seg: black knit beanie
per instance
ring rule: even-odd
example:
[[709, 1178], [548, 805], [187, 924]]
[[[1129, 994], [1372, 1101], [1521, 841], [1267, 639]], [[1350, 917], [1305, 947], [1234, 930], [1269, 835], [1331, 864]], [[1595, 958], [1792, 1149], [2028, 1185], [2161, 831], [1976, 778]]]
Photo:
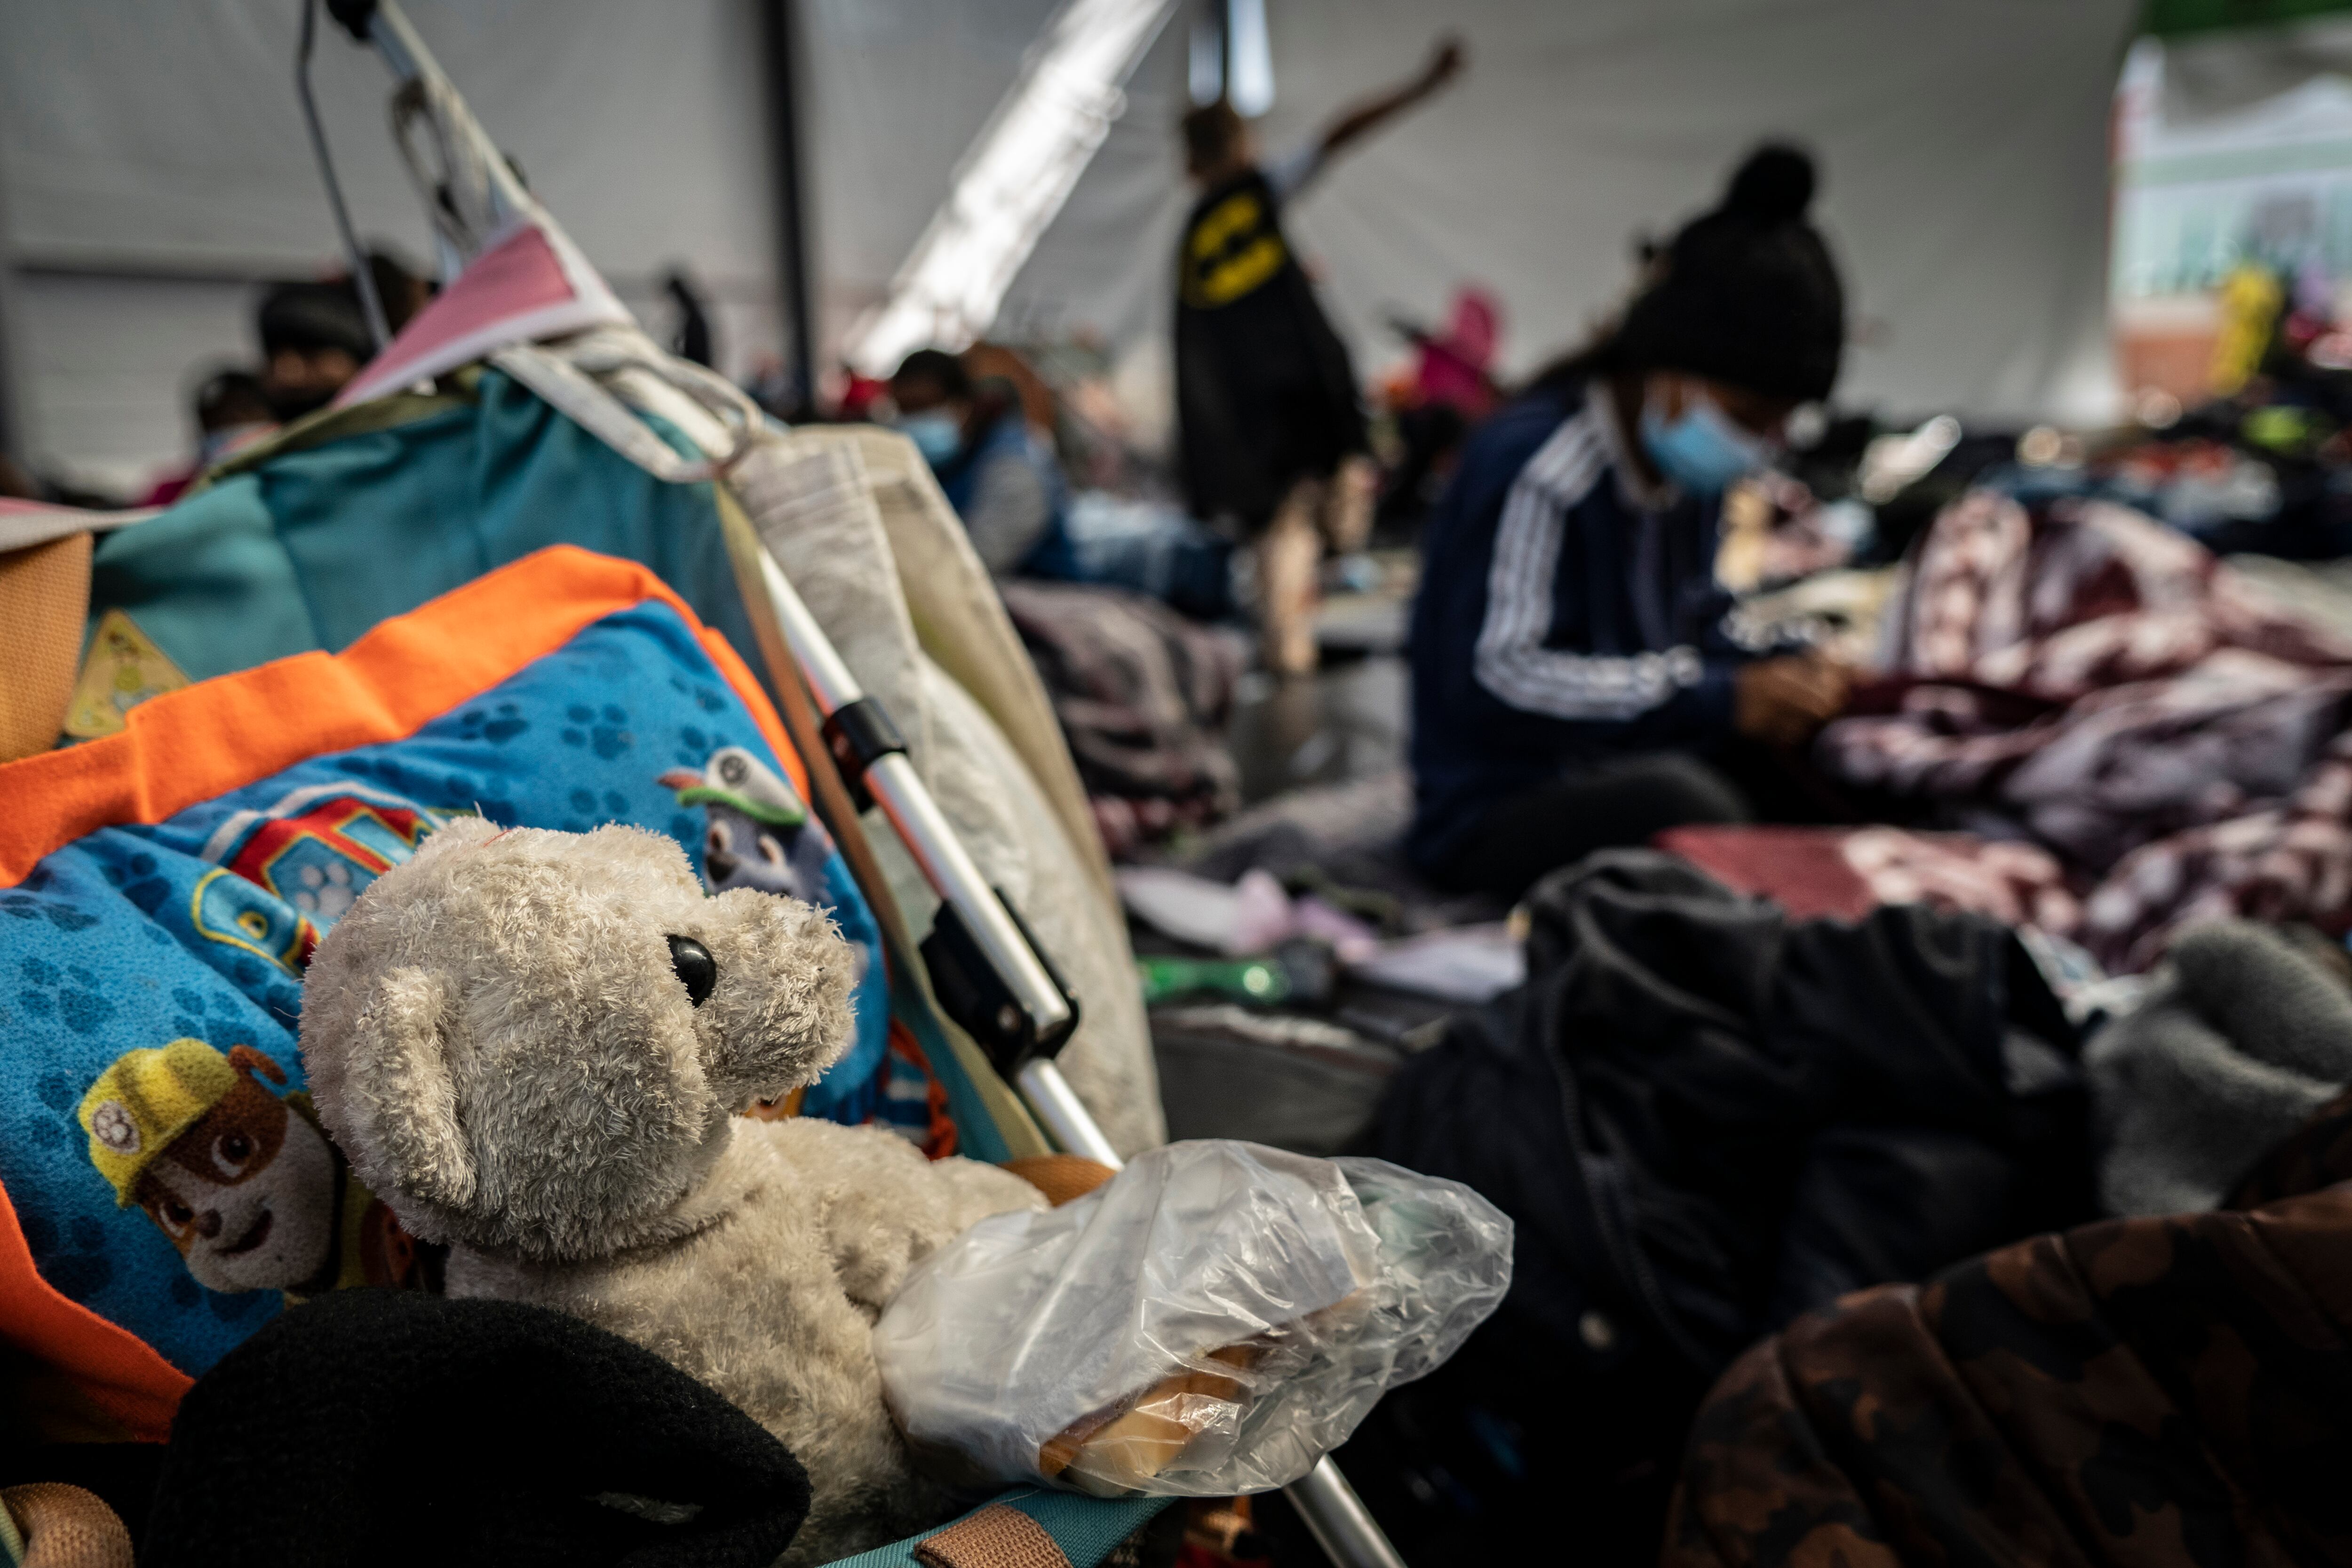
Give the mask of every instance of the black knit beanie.
[[1818, 231], [1805, 218], [1817, 183], [1811, 159], [1786, 144], [1765, 144], [1751, 153], [1735, 173], [1721, 204], [1684, 226], [1659, 258], [1660, 275], [1632, 302], [1615, 343], [1629, 366], [1685, 371], [1759, 394], [1801, 400], [1826, 398], [1837, 377], [1844, 335], [1843, 294], [1837, 270]]

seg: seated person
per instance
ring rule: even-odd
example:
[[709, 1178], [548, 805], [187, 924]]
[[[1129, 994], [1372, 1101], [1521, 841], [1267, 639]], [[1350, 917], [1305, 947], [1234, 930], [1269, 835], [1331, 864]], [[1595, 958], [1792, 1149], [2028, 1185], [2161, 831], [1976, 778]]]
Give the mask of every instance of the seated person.
[[[262, 351], [261, 385], [271, 413], [280, 422], [289, 422], [328, 405], [377, 352], [356, 282], [347, 277], [325, 281], [299, 281], [276, 284], [262, 297], [256, 323]], [[430, 297], [426, 283], [383, 252], [373, 252], [368, 258], [369, 271], [389, 331], [396, 333]]]
[[1547, 374], [1474, 434], [1423, 536], [1423, 574], [1411, 629], [1416, 812], [1408, 847], [1421, 871], [1445, 885], [1514, 899], [1540, 875], [1604, 847], [1639, 843], [1674, 825], [1748, 820], [1751, 807], [1724, 767], [1743, 739], [1774, 748], [1798, 745], [1842, 708], [1849, 680], [1842, 668], [1810, 654], [1764, 658], [1734, 645], [1719, 625], [1728, 603], [1712, 577], [1722, 492], [1764, 462], [1787, 417], [1801, 402], [1826, 398], [1836, 378], [1843, 339], [1843, 285], [1820, 235], [1806, 220], [1814, 172], [1803, 153], [1766, 146], [1742, 165], [1721, 205], [1690, 221], [1658, 257], [1618, 323], [1588, 350]]
[[346, 282], [299, 281], [277, 285], [263, 297], [256, 322], [262, 349], [262, 384], [270, 413], [281, 422], [290, 422], [327, 405], [373, 356], [375, 348], [355, 289]]
[[261, 378], [247, 370], [225, 369], [211, 373], [199, 385], [193, 403], [199, 436], [195, 458], [157, 482], [139, 503], [143, 506], [159, 507], [172, 505], [205, 469], [276, 428], [276, 421]]
[[890, 379], [890, 395], [898, 411], [893, 425], [914, 441], [958, 512], [983, 564], [996, 577], [1025, 573], [1054, 576], [1070, 575], [1058, 568], [1066, 552], [1064, 479], [1052, 447], [1031, 427], [1012, 385], [995, 377], [975, 383], [960, 358], [933, 348], [911, 353]]

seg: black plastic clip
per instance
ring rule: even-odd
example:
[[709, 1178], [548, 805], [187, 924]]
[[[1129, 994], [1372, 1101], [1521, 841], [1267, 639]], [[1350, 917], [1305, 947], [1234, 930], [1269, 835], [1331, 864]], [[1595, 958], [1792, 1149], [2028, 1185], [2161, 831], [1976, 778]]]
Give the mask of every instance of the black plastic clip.
[[1068, 1006], [1067, 1019], [1048, 1034], [1039, 1035], [1034, 1020], [983, 952], [957, 908], [943, 902], [919, 950], [942, 1009], [979, 1044], [1001, 1076], [1009, 1081], [1021, 1066], [1033, 1058], [1055, 1057], [1076, 1027], [1080, 1014], [1077, 998], [1010, 900], [992, 889]]
[[828, 751], [859, 813], [869, 809], [874, 803], [864, 778], [868, 769], [884, 755], [906, 752], [906, 742], [885, 709], [870, 697], [862, 697], [835, 710], [823, 723], [822, 733]]

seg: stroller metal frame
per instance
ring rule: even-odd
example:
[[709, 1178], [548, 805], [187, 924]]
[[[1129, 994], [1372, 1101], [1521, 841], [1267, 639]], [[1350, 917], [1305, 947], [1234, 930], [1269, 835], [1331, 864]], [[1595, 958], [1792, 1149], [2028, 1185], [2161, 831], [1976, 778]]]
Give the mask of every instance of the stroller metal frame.
[[[1004, 995], [1025, 1016], [993, 1034], [1027, 1042], [1008, 1076], [1042, 1127], [1064, 1150], [1116, 1169], [1124, 1163], [1051, 1058], [1076, 1020], [1075, 1005], [1019, 921], [981, 871], [901, 747], [838, 743], [857, 723], [835, 723], [859, 711], [890, 741], [896, 736], [768, 550], [761, 545], [757, 559], [763, 606], [824, 717], [845, 774], [856, 773], [944, 906], [956, 913]], [[478, 224], [477, 237], [527, 220], [554, 226], [475, 120], [394, 0], [325, 0], [331, 15], [354, 39], [375, 49], [404, 93], [419, 94], [438, 132], [465, 144], [444, 147], [444, 183], [427, 197], [448, 263], [469, 259], [466, 229]], [[1337, 1568], [1405, 1568], [1404, 1563], [1328, 1456], [1285, 1493]], [[719, 464], [737, 448], [736, 437], [681, 393], [674, 421]], [[353, 256], [352, 266], [364, 272], [365, 258]]]

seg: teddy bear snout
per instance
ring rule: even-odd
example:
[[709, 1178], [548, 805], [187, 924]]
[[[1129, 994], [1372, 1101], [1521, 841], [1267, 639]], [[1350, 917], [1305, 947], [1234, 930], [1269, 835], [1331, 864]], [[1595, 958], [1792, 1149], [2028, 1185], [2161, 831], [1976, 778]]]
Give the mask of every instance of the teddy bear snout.
[[[810, 1082], [847, 1048], [855, 1027], [850, 1000], [858, 956], [824, 913], [802, 902], [742, 888], [709, 899], [690, 941], [709, 963], [712, 973], [705, 1001], [696, 1004], [706, 1079], [733, 1110]], [[677, 962], [679, 976], [693, 995], [698, 963], [690, 952]], [[682, 939], [672, 937], [674, 954]]]

